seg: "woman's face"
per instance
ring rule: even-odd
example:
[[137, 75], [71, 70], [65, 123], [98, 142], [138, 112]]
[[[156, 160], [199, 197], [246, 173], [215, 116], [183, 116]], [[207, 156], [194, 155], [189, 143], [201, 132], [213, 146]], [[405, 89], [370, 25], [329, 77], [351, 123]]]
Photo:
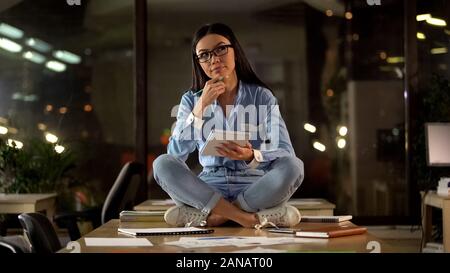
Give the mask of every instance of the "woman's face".
[[[222, 76], [226, 78], [230, 75], [235, 72], [235, 58], [234, 49], [231, 47], [226, 47], [227, 45], [231, 45], [230, 41], [223, 36], [216, 34], [208, 34], [198, 41], [196, 48], [197, 57], [200, 57], [200, 60], [198, 60], [202, 68], [206, 75], [210, 78], [214, 78]], [[210, 59], [206, 61], [201, 61], [207, 59], [208, 56]]]

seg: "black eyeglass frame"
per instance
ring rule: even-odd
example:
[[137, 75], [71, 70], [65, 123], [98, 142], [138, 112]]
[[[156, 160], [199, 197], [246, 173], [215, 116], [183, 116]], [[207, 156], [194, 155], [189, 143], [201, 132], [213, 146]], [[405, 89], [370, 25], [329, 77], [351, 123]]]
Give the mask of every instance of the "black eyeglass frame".
[[[228, 48], [233, 48], [233, 45], [229, 44], [222, 44], [218, 46], [217, 46], [211, 50], [206, 51], [202, 51], [199, 55], [196, 55], [196, 59], [201, 63], [209, 62], [212, 58], [212, 55], [218, 57], [226, 55], [228, 52]], [[224, 53], [219, 55], [215, 51], [220, 48], [225, 47], [225, 49], [226, 49]], [[202, 61], [200, 57], [200, 56], [204, 54], [208, 54], [209, 56], [207, 59]]]

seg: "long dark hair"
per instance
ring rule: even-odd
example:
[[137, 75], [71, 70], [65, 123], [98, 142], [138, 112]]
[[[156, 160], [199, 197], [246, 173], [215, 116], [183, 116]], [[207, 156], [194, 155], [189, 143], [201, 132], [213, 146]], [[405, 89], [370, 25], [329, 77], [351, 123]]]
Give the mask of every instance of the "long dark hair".
[[238, 79], [247, 83], [259, 85], [264, 87], [270, 89], [266, 84], [259, 79], [253, 70], [243, 50], [230, 27], [221, 23], [215, 23], [211, 24], [207, 24], [199, 28], [195, 34], [192, 41], [192, 82], [191, 91], [197, 91], [203, 88], [206, 82], [210, 79], [204, 72], [197, 59], [196, 46], [200, 39], [209, 34], [217, 34], [223, 36], [228, 39], [233, 47], [235, 54], [235, 67]]

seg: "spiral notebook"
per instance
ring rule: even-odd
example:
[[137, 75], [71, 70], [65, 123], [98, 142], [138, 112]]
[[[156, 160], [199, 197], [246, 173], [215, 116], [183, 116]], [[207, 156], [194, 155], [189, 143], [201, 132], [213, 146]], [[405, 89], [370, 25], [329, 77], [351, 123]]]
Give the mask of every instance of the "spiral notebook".
[[349, 215], [341, 215], [339, 216], [302, 216], [301, 221], [302, 222], [309, 222], [328, 223], [338, 223], [351, 220], [353, 216]]
[[170, 235], [179, 235], [202, 234], [206, 234], [214, 232], [214, 229], [210, 229], [191, 227], [186, 227], [182, 228], [142, 228], [138, 229], [132, 228], [118, 228], [118, 232], [120, 232], [126, 234], [137, 236], [147, 236]]

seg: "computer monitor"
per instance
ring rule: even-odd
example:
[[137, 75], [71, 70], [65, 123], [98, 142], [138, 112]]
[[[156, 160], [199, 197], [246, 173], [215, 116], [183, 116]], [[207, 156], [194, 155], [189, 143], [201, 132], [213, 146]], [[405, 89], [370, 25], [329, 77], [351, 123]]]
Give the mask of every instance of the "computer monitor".
[[428, 166], [450, 166], [450, 123], [425, 123], [426, 139], [426, 146], [427, 162]]

